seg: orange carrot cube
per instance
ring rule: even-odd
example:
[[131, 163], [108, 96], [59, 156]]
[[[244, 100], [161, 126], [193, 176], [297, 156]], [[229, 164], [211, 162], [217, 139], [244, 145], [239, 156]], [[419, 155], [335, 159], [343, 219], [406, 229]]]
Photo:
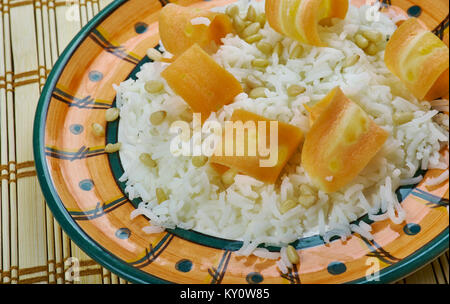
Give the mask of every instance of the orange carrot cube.
[[431, 32], [424, 27], [416, 18], [410, 18], [401, 24], [391, 37], [386, 47], [384, 59], [389, 70], [398, 77], [413, 94], [419, 99], [432, 100], [446, 95], [449, 91], [449, 49], [447, 45]]
[[[201, 10], [197, 8], [190, 8], [170, 3], [162, 8], [159, 17], [159, 31], [161, 40], [166, 50], [176, 56], [180, 55], [195, 43], [209, 53], [215, 53], [221, 44], [221, 39], [234, 30], [230, 19], [226, 14], [216, 13], [206, 10]], [[195, 19], [199, 20], [203, 19], [205, 22], [196, 23]]]
[[[298, 148], [303, 139], [303, 134], [299, 128], [279, 121], [269, 119], [241, 109], [236, 109], [233, 113], [231, 120], [232, 123], [241, 122], [243, 127], [239, 137], [238, 128], [233, 129], [233, 142], [229, 142], [226, 137], [227, 130], [224, 132], [222, 144], [219, 150], [220, 156], [217, 152], [210, 158], [213, 165], [220, 165], [235, 169], [239, 172], [250, 176], [263, 182], [270, 183], [275, 183], [281, 172], [291, 157]], [[227, 148], [229, 148], [232, 155], [227, 154]]]
[[320, 22], [332, 18], [337, 18], [344, 19], [347, 13], [348, 7], [348, 0], [266, 0], [265, 5], [265, 10], [268, 21], [272, 28], [278, 32], [304, 43], [317, 46], [325, 46], [319, 36], [318, 29]]
[[242, 86], [236, 78], [217, 63], [201, 48], [196, 43], [182, 54], [160, 74], [168, 82], [169, 86], [189, 104], [193, 112], [202, 114], [202, 122], [210, 116], [211, 112], [216, 112], [225, 105], [233, 102], [235, 96], [243, 92]]
[[328, 105], [314, 122], [305, 139], [302, 152], [302, 165], [313, 183], [320, 189], [328, 193], [337, 191], [353, 180], [369, 162], [381, 148], [388, 137], [388, 132], [378, 126], [358, 105], [347, 98], [339, 88], [335, 88], [326, 98], [331, 99]]

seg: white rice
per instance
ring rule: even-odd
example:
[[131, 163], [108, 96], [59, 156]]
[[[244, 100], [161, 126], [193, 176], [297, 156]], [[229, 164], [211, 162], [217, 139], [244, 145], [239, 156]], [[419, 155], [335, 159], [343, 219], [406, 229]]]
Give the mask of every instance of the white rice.
[[277, 261], [276, 264], [280, 271], [284, 274], [286, 274], [288, 271], [288, 269], [283, 259], [281, 259]]
[[421, 175], [418, 176], [413, 178], [405, 179], [400, 180], [399, 185], [400, 186], [410, 185], [414, 185], [420, 183], [420, 182], [423, 178], [423, 176]]
[[426, 181], [426, 185], [429, 186], [433, 186], [438, 185], [449, 179], [449, 173], [448, 169], [446, 170], [438, 176], [434, 178], [430, 178], [430, 179]]
[[264, 248], [256, 248], [252, 253], [252, 254], [261, 258], [269, 259], [272, 260], [276, 260], [280, 258], [280, 253], [278, 252], [271, 252], [268, 250]]
[[[118, 140], [123, 144], [119, 154], [126, 174], [120, 179], [126, 182], [126, 191], [130, 199], [140, 197], [143, 201], [131, 216], [146, 215], [152, 226], [144, 228], [147, 232], [160, 232], [161, 227], [191, 229], [221, 238], [242, 240], [244, 245], [236, 254], [245, 255], [253, 254], [274, 260], [280, 256], [256, 247], [261, 244], [283, 246], [300, 238], [318, 233], [328, 242], [335, 235], [344, 240], [354, 231], [371, 240], [370, 225], [349, 225], [357, 218], [368, 213], [370, 219], [376, 221], [389, 219], [398, 224], [404, 220], [405, 214], [394, 193], [398, 186], [421, 181], [413, 176], [418, 169], [448, 165], [439, 153], [442, 144], [448, 145], [448, 133], [432, 119], [439, 111], [432, 110], [429, 102], [419, 102], [386, 67], [383, 60], [384, 51], [369, 57], [348, 38], [359, 30], [374, 28], [386, 36], [392, 34], [396, 28], [395, 23], [384, 14], [377, 22], [364, 19], [366, 6], [359, 9], [350, 6], [346, 19], [335, 21], [333, 26], [321, 29], [320, 36], [330, 46], [321, 48], [304, 45], [304, 57], [297, 59], [288, 59], [288, 51], [298, 43], [277, 33], [267, 24], [261, 31], [265, 41], [272, 43], [281, 42], [284, 47], [282, 58], [287, 64], [279, 64], [280, 58], [274, 53], [265, 72], [255, 71], [251, 66], [251, 60], [263, 55], [256, 47], [231, 34], [222, 39], [223, 44], [213, 58], [240, 81], [252, 74], [267, 83], [266, 98], [250, 99], [245, 92], [236, 96], [235, 101], [210, 117], [222, 123], [231, 117], [234, 109], [243, 109], [299, 127], [306, 134], [309, 130], [309, 118], [303, 104], [321, 99], [333, 88], [339, 85], [347, 96], [360, 105], [390, 136], [380, 151], [351, 183], [336, 193], [326, 194], [313, 186], [300, 163], [300, 150], [295, 154], [282, 173], [277, 185], [265, 184], [245, 175], [236, 176], [235, 183], [226, 190], [221, 186], [220, 177], [208, 164], [198, 169], [191, 164], [191, 156], [175, 156], [170, 153], [170, 144], [175, 134], [170, 133], [170, 124], [175, 121], [189, 108], [182, 98], [175, 94], [160, 75], [168, 63], [157, 62], [145, 64], [137, 75], [137, 80], [128, 80], [115, 87], [120, 115]], [[299, 187], [303, 184], [310, 186], [318, 198], [317, 202], [308, 208], [300, 205], [284, 214], [279, 213], [279, 205], [286, 199], [297, 200], [300, 194]], [[144, 88], [145, 82], [154, 79], [164, 81], [164, 93], [148, 94]], [[412, 110], [415, 119], [398, 126], [393, 124], [393, 114]], [[149, 121], [150, 113], [164, 109], [168, 114], [162, 125], [154, 126]], [[306, 88], [305, 93], [295, 98], [289, 98], [285, 89], [292, 84], [299, 84]], [[151, 169], [140, 164], [139, 157], [140, 153], [150, 153], [159, 166]], [[360, 59], [355, 65], [342, 69], [345, 59], [354, 54], [360, 55]], [[157, 187], [164, 189], [168, 200], [158, 205], [155, 193]], [[438, 184], [448, 178], [448, 170], [429, 183]], [[281, 252], [280, 269], [286, 272], [289, 265]], [[242, 16], [246, 12], [248, 1], [239, 1]], [[252, 3], [258, 12], [262, 11], [264, 2]], [[193, 24], [205, 24], [203, 19], [196, 18]], [[171, 57], [166, 52], [163, 57]]]
[[159, 233], [164, 231], [165, 229], [166, 228], [154, 225], [150, 225], [142, 228], [143, 231], [149, 234], [155, 233]]
[[[369, 240], [373, 240], [373, 235], [368, 231], [366, 226], [362, 225], [361, 224], [362, 223], [366, 224], [367, 225], [365, 222], [361, 221], [360, 222], [360, 225], [352, 224], [350, 226], [351, 231], [355, 232], [359, 234]], [[368, 225], [369, 227], [371, 226], [369, 225]]]

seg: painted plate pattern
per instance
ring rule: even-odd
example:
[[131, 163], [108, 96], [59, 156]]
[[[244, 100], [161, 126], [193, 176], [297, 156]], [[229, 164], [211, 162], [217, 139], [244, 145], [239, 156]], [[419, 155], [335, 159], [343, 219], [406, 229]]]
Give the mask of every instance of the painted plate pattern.
[[[280, 273], [273, 261], [256, 257], [238, 257], [234, 253], [242, 244], [237, 241], [229, 241], [182, 229], [169, 230], [159, 234], [148, 235], [141, 230], [149, 224], [142, 215], [131, 221], [130, 214], [138, 202], [129, 200], [124, 192], [124, 185], [117, 180], [123, 172], [118, 153], [107, 154], [104, 149], [107, 142], [116, 142], [118, 122], [106, 123], [103, 113], [115, 104], [115, 92], [111, 86], [134, 76], [142, 64], [151, 60], [144, 55], [149, 47], [156, 47], [159, 41], [157, 20], [159, 10], [169, 1], [145, 0], [117, 0], [102, 11], [74, 38], [56, 64], [50, 75], [38, 105], [34, 131], [34, 148], [39, 180], [48, 204], [54, 215], [68, 235], [88, 254], [105, 267], [130, 281], [138, 283], [246, 283], [250, 284], [267, 283], [301, 284], [308, 283], [372, 283], [369, 271], [373, 265], [380, 265], [379, 282], [390, 282], [400, 279], [429, 262], [448, 248], [449, 226], [448, 206], [449, 190], [448, 181], [431, 189], [422, 184], [400, 188], [397, 193], [407, 214], [406, 221], [399, 226], [388, 221], [372, 223], [374, 240], [370, 241], [355, 233], [345, 244], [338, 240], [325, 245], [319, 235], [301, 239], [293, 243], [300, 256], [300, 264], [285, 274]], [[448, 1], [382, 1], [384, 6], [396, 5], [412, 16], [418, 17], [448, 44]], [[186, 5], [204, 8], [227, 4], [230, 0], [208, 1], [185, 0], [176, 2]], [[90, 130], [95, 121], [107, 129], [105, 137], [95, 137]], [[440, 170], [428, 170], [425, 179], [439, 175]], [[271, 246], [268, 250], [280, 250]]]

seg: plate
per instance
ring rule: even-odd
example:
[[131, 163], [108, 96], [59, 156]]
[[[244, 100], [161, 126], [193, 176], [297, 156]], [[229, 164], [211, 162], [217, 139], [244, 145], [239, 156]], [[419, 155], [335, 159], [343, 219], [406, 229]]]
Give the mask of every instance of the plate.
[[[400, 188], [397, 193], [407, 214], [406, 221], [398, 226], [388, 221], [372, 223], [374, 240], [370, 241], [355, 233], [344, 243], [337, 239], [326, 246], [320, 236], [316, 236], [300, 239], [293, 244], [300, 254], [301, 262], [286, 274], [280, 272], [273, 261], [255, 257], [238, 257], [234, 253], [242, 243], [213, 237], [196, 232], [177, 229], [149, 235], [141, 230], [149, 223], [142, 215], [131, 221], [130, 215], [138, 202], [128, 200], [123, 183], [117, 181], [123, 171], [118, 153], [108, 154], [104, 151], [106, 143], [117, 141], [118, 122], [106, 123], [103, 113], [115, 104], [115, 92], [111, 86], [134, 76], [142, 64], [150, 60], [145, 55], [148, 48], [157, 46], [159, 41], [157, 20], [159, 10], [169, 1], [161, 0], [116, 0], [94, 17], [77, 35], [62, 54], [50, 74], [40, 99], [36, 113], [34, 129], [34, 152], [39, 181], [48, 205], [58, 222], [72, 240], [91, 257], [103, 266], [125, 279], [135, 283], [247, 283], [251, 284], [264, 283], [386, 283], [398, 280], [428, 263], [448, 249], [449, 231], [448, 203], [449, 191], [448, 181], [431, 189], [421, 185]], [[439, 36], [448, 42], [448, 1], [423, 1], [427, 6], [420, 6], [421, 1], [383, 1], [383, 6], [397, 5], [413, 16], [417, 16]], [[183, 0], [176, 3], [202, 8], [224, 5], [232, 1], [227, 0], [211, 1]], [[92, 122], [99, 122], [107, 129], [104, 137], [95, 137], [90, 130]], [[428, 170], [426, 178], [440, 175], [439, 170]], [[269, 250], [280, 250], [271, 246]]]

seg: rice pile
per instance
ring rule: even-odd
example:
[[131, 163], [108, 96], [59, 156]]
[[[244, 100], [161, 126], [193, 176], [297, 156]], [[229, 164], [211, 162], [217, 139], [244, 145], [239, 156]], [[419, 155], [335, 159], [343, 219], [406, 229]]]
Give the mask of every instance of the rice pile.
[[[429, 102], [419, 102], [386, 67], [383, 60], [385, 42], [376, 56], [368, 56], [350, 39], [358, 30], [375, 29], [388, 38], [395, 30], [396, 24], [383, 14], [379, 21], [366, 21], [366, 5], [360, 8], [350, 7], [345, 20], [334, 20], [332, 26], [321, 28], [321, 38], [330, 46], [321, 48], [304, 45], [304, 55], [298, 59], [289, 59], [289, 52], [297, 45], [296, 41], [284, 37], [272, 30], [267, 22], [261, 32], [265, 40], [273, 45], [280, 41], [285, 47], [280, 59], [275, 52], [270, 58], [270, 65], [263, 71], [252, 69], [251, 60], [264, 56], [255, 46], [231, 34], [223, 39], [223, 44], [213, 58], [243, 83], [245, 78], [252, 75], [263, 81], [266, 87], [266, 98], [251, 99], [244, 93], [237, 96], [234, 102], [209, 117], [222, 123], [231, 117], [233, 110], [241, 108], [263, 116], [297, 126], [306, 134], [309, 129], [308, 114], [304, 107], [305, 103], [319, 101], [334, 87], [339, 86], [347, 96], [362, 107], [379, 126], [391, 133], [383, 147], [356, 179], [340, 191], [328, 194], [318, 190], [310, 182], [300, 162], [300, 148], [285, 168], [277, 184], [271, 186], [244, 175], [237, 175], [234, 184], [227, 188], [221, 184], [219, 175], [208, 165], [198, 168], [192, 166], [191, 157], [183, 156], [176, 157], [170, 153], [171, 140], [177, 135], [170, 132], [170, 123], [183, 119], [189, 109], [188, 105], [172, 91], [160, 74], [167, 64], [159, 62], [145, 64], [137, 75], [137, 80], [128, 80], [115, 87], [117, 94], [117, 105], [120, 109], [119, 141], [123, 144], [119, 154], [126, 173], [120, 179], [126, 182], [126, 191], [131, 199], [141, 197], [143, 201], [133, 213], [132, 217], [142, 214], [149, 218], [150, 225], [145, 232], [159, 232], [166, 228], [180, 227], [227, 239], [242, 240], [244, 245], [237, 254], [247, 255], [251, 254], [276, 259], [280, 254], [256, 247], [260, 244], [283, 246], [300, 238], [319, 233], [327, 243], [335, 234], [345, 240], [353, 231], [371, 239], [370, 226], [364, 223], [357, 225], [350, 223], [366, 213], [374, 221], [389, 219], [398, 224], [404, 220], [405, 214], [396, 197], [395, 190], [401, 185], [418, 183], [422, 177], [412, 178], [418, 169], [448, 168], [448, 154], [440, 157], [439, 150], [448, 143], [448, 116], [439, 124], [434, 121], [438, 111], [432, 109]], [[288, 199], [298, 200], [301, 184], [310, 186], [318, 200], [310, 208], [300, 204], [282, 215], [279, 210], [280, 203]], [[157, 94], [150, 94], [143, 87], [148, 80], [164, 81], [164, 90]], [[162, 125], [154, 126], [148, 121], [151, 113], [162, 110], [168, 113]], [[306, 88], [305, 92], [294, 98], [287, 96], [286, 87], [295, 83]], [[143, 165], [139, 159], [140, 153], [150, 153], [158, 166], [152, 169]], [[404, 112], [412, 112], [414, 119], [400, 125], [394, 124], [395, 116]], [[162, 188], [169, 199], [158, 205], [155, 188]], [[355, 54], [361, 57], [355, 65], [343, 68], [345, 59]], [[247, 11], [248, 1], [240, 1], [238, 4], [243, 17]], [[264, 2], [251, 3], [259, 13], [264, 10]], [[432, 182], [439, 183], [449, 177], [447, 172]], [[280, 270], [288, 263], [281, 252]]]

